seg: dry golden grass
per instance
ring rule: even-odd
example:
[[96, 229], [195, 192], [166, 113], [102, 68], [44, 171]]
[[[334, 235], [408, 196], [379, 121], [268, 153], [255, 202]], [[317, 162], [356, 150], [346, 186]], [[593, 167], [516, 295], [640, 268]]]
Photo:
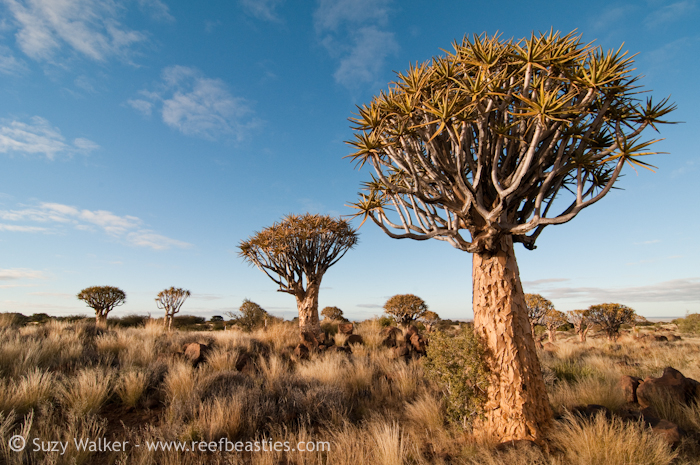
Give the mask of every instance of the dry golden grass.
[[[359, 463], [396, 464], [551, 464], [692, 463], [700, 447], [690, 435], [674, 453], [641, 425], [598, 417], [588, 422], [565, 413], [585, 404], [601, 404], [616, 412], [625, 404], [617, 384], [621, 375], [659, 376], [665, 366], [673, 366], [688, 376], [700, 380], [700, 340], [685, 339], [674, 343], [654, 343], [623, 337], [615, 344], [594, 338], [582, 345], [572, 336], [561, 335], [556, 353], [540, 353], [553, 407], [566, 418], [555, 425], [550, 452], [531, 447], [499, 450], [487, 439], [447, 422], [439, 388], [424, 379], [423, 360], [398, 361], [381, 344], [377, 321], [358, 323], [354, 333], [362, 335], [367, 344], [354, 347], [352, 356], [340, 353], [312, 353], [310, 360], [294, 362], [285, 353], [299, 341], [298, 328], [286, 322], [247, 334], [236, 330], [194, 333], [164, 332], [161, 325], [148, 321], [145, 328], [112, 329], [98, 334], [85, 323], [54, 323], [24, 327], [4, 326], [0, 320], [0, 463], [231, 464], [271, 464], [287, 463], [355, 465]], [[94, 454], [73, 452], [63, 457], [56, 454], [7, 454], [9, 436], [24, 434], [48, 440], [107, 435], [142, 443], [147, 440], [253, 440], [268, 439], [296, 442], [330, 441], [331, 451], [310, 453], [196, 454], [131, 449], [131, 453]], [[700, 435], [700, 407], [659, 402], [654, 408], [693, 434]], [[212, 346], [206, 362], [194, 368], [177, 353], [186, 342], [201, 341]], [[111, 416], [120, 419], [128, 406], [139, 411], [149, 404], [151, 419], [143, 423], [125, 418], [126, 430]], [[235, 369], [236, 359], [245, 352], [254, 363], [242, 374]], [[336, 344], [343, 344], [344, 336], [336, 335]]]

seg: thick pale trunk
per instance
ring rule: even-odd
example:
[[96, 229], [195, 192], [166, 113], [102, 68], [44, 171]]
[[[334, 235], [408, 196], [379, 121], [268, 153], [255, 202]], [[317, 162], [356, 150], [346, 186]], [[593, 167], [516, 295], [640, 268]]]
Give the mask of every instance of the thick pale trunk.
[[321, 332], [318, 310], [318, 305], [319, 285], [309, 285], [304, 293], [296, 295], [297, 304], [299, 316], [299, 325], [300, 333], [308, 332], [318, 336]]
[[580, 342], [586, 342], [586, 338], [588, 330], [589, 329], [587, 329], [579, 331], [579, 334]]
[[523, 439], [541, 442], [551, 423], [552, 415], [532, 334], [511, 238], [507, 236], [499, 243], [499, 250], [495, 253], [473, 254], [473, 305], [475, 330], [484, 343], [487, 354], [487, 362], [491, 372], [487, 403], [485, 407], [485, 419], [480, 427], [501, 441], [519, 440]]
[[556, 342], [556, 329], [548, 329], [548, 340], [553, 343]]
[[96, 311], [96, 324], [95, 322], [96, 327], [101, 328], [107, 328], [107, 315], [100, 311]]

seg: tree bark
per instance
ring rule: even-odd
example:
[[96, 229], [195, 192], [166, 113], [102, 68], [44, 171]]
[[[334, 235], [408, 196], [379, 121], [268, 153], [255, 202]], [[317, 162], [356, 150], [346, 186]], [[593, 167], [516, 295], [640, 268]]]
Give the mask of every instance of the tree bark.
[[297, 305], [299, 317], [299, 325], [300, 333], [309, 332], [319, 337], [321, 331], [318, 310], [318, 298], [320, 285], [314, 284], [308, 285], [306, 291], [295, 295], [297, 301]]
[[553, 343], [556, 342], [556, 329], [548, 329], [548, 340]]
[[101, 311], [96, 311], [96, 321], [95, 325], [96, 327], [106, 329], [107, 327], [107, 323], [106, 318], [107, 320], [107, 315]]
[[475, 331], [485, 345], [487, 362], [490, 372], [490, 383], [482, 428], [500, 441], [519, 440], [523, 439], [541, 442], [551, 423], [552, 414], [531, 330], [511, 236], [506, 236], [501, 239], [496, 253], [473, 254], [473, 303]]

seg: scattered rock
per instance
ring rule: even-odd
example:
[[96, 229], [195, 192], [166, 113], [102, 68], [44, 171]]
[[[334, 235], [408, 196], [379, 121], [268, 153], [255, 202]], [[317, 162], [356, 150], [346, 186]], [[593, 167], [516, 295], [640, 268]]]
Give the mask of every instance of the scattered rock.
[[639, 403], [642, 408], [650, 407], [655, 399], [664, 396], [668, 396], [677, 401], [686, 404], [696, 398], [700, 389], [700, 384], [695, 380], [685, 377], [677, 370], [671, 367], [666, 367], [661, 378], [655, 378], [647, 377], [637, 388], [636, 394]]
[[197, 343], [191, 343], [186, 345], [184, 349], [184, 355], [185, 359], [189, 361], [195, 367], [196, 367], [205, 360], [207, 355], [209, 351], [209, 347], [205, 344]]
[[543, 350], [547, 351], [548, 352], [556, 352], [558, 348], [559, 347], [550, 342], [548, 342], [542, 345]]
[[397, 343], [396, 339], [389, 337], [385, 337], [387, 338], [383, 339], [381, 345], [384, 347], [391, 348], [396, 347]]
[[354, 344], [357, 344], [364, 345], [364, 341], [361, 335], [351, 334], [345, 341], [344, 345], [345, 347], [349, 347]]
[[408, 341], [414, 334], [418, 334], [418, 331], [416, 327], [415, 326], [412, 326], [408, 327], [404, 334], [404, 339]]
[[410, 343], [416, 352], [421, 355], [426, 355], [426, 340], [419, 334], [413, 334], [410, 339]]
[[668, 338], [666, 336], [662, 335], [654, 335], [653, 337], [655, 341], [660, 342], [667, 342], [668, 340]]
[[402, 358], [407, 359], [411, 357], [411, 347], [409, 343], [405, 342], [397, 343], [397, 346], [392, 349], [394, 358]]
[[302, 344], [310, 351], [314, 351], [318, 349], [319, 341], [314, 333], [310, 332], [302, 332], [301, 335]]
[[297, 360], [308, 360], [309, 358], [309, 350], [308, 348], [305, 344], [301, 343], [295, 347], [294, 351], [294, 355]]
[[390, 338], [396, 340], [398, 340], [402, 335], [402, 333], [400, 329], [396, 327], [386, 327], [379, 333], [386, 338]]
[[681, 336], [675, 334], [671, 334], [667, 336], [669, 341], [678, 341], [682, 340]]
[[623, 392], [627, 402], [633, 403], [637, 403], [637, 396], [636, 392], [639, 385], [642, 380], [638, 377], [623, 375], [620, 380], [620, 386]]
[[685, 432], [680, 428], [676, 424], [664, 419], [657, 419], [659, 418], [648, 421], [651, 427], [653, 432], [664, 438], [664, 439], [671, 447], [675, 447], [680, 444], [681, 439]]
[[346, 354], [351, 352], [350, 351], [348, 348], [340, 346], [335, 345], [330, 347], [326, 350], [329, 352], [344, 353]]
[[354, 323], [342, 323], [338, 324], [338, 332], [342, 334], [349, 335], [353, 334], [354, 327]]

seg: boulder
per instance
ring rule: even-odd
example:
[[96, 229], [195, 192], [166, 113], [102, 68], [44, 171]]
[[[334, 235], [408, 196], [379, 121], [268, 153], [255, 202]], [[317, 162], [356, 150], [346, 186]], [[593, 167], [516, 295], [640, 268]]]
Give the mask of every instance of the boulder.
[[678, 371], [671, 367], [666, 367], [661, 378], [653, 378], [649, 377], [639, 384], [636, 391], [637, 398], [641, 407], [644, 408], [651, 406], [655, 399], [659, 399], [663, 396], [668, 396], [678, 402], [683, 403], [688, 403], [697, 397], [700, 390], [700, 383], [693, 379], [687, 378]]
[[639, 385], [642, 380], [638, 377], [623, 375], [620, 380], [620, 387], [624, 394], [625, 398], [627, 402], [633, 403], [637, 402], [637, 394], [636, 392]]
[[350, 345], [357, 344], [364, 345], [364, 341], [361, 335], [352, 334], [348, 336], [348, 337], [345, 341], [344, 346], [347, 347], [352, 346]]
[[185, 359], [191, 363], [196, 368], [200, 363], [204, 362], [209, 351], [209, 347], [205, 344], [197, 343], [189, 343], [184, 348], [184, 355]]
[[319, 341], [314, 333], [310, 332], [302, 332], [301, 335], [302, 344], [310, 351], [314, 351], [318, 349]]
[[418, 354], [422, 355], [426, 355], [426, 340], [419, 334], [413, 334], [410, 339], [410, 343], [413, 348]]
[[387, 327], [383, 329], [382, 330], [380, 334], [386, 338], [388, 339], [392, 339], [395, 341], [399, 339], [402, 335], [402, 333], [400, 329], [396, 327]]
[[342, 323], [338, 324], [338, 332], [342, 334], [349, 335], [353, 334], [354, 327], [354, 323]]
[[403, 358], [407, 360], [411, 357], [412, 348], [410, 344], [406, 342], [402, 342], [397, 344], [397, 346], [392, 349], [394, 358]]
[[297, 361], [302, 360], [308, 360], [309, 358], [309, 350], [308, 348], [305, 344], [301, 343], [295, 347], [294, 351], [294, 355], [297, 360]]
[[411, 337], [414, 334], [418, 334], [418, 331], [416, 327], [415, 326], [411, 326], [409, 327], [408, 327], [404, 334], [404, 339], [408, 341]]
[[381, 345], [384, 347], [391, 348], [396, 347], [397, 343], [396, 339], [389, 337], [385, 337], [382, 341]]
[[685, 432], [674, 423], [664, 419], [653, 418], [655, 419], [648, 419], [647, 421], [654, 433], [662, 437], [671, 447], [675, 447], [679, 445]]
[[660, 342], [667, 342], [668, 340], [668, 338], [664, 335], [654, 335], [653, 337], [655, 341]]

